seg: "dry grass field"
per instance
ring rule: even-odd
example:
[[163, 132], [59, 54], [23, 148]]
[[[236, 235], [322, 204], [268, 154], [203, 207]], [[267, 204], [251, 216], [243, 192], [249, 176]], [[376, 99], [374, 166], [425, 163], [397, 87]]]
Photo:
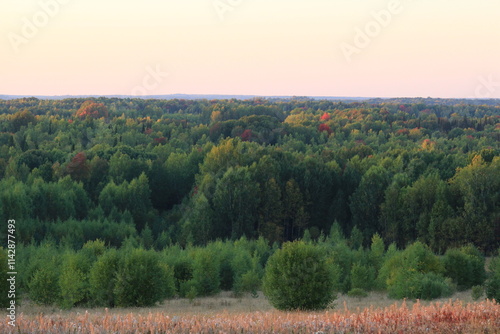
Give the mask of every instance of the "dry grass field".
[[200, 298], [190, 301], [186, 299], [167, 300], [164, 304], [149, 308], [132, 308], [107, 310], [102, 308], [88, 309], [79, 308], [65, 311], [55, 308], [35, 306], [26, 300], [18, 309], [17, 329], [8, 327], [6, 321], [0, 325], [0, 333], [180, 333], [380, 333], [500, 333], [500, 305], [489, 301], [472, 302], [470, 291], [458, 293], [447, 299], [428, 302], [420, 301], [396, 301], [389, 299], [383, 293], [371, 293], [367, 298], [352, 298], [340, 294], [330, 309], [322, 312], [277, 312], [261, 293], [257, 298], [250, 296], [235, 299], [230, 292], [224, 292], [214, 297]]

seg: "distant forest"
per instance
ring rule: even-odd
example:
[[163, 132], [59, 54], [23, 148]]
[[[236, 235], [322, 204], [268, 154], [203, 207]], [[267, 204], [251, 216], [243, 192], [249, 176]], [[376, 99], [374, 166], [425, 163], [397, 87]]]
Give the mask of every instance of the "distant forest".
[[[172, 100], [105, 98], [71, 98], [60, 100], [40, 100], [35, 97], [0, 101], [0, 219], [16, 219], [17, 242], [27, 244], [49, 240], [78, 250], [89, 240], [101, 239], [108, 246], [119, 247], [125, 242], [135, 242], [147, 248], [163, 249], [172, 245], [204, 245], [215, 240], [255, 239], [262, 237], [270, 244], [299, 239], [306, 235], [314, 240], [328, 234], [336, 222], [346, 236], [359, 236], [360, 246], [369, 246], [373, 235], [377, 232], [387, 244], [395, 243], [400, 249], [415, 241], [421, 241], [438, 253], [472, 243], [485, 253], [492, 253], [500, 247], [500, 104], [465, 100], [397, 99], [350, 103], [310, 99]], [[7, 230], [2, 229], [0, 236], [5, 247]]]

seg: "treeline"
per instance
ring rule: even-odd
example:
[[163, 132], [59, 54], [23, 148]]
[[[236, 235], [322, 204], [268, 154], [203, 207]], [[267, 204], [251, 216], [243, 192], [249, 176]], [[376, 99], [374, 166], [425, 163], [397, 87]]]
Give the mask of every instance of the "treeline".
[[[251, 293], [255, 298], [262, 288], [273, 304], [280, 309], [312, 308], [325, 308], [338, 292], [361, 298], [371, 291], [387, 291], [391, 298], [431, 299], [449, 296], [455, 291], [473, 288], [473, 298], [478, 299], [485, 295], [489, 298], [500, 298], [500, 257], [492, 258], [488, 273], [485, 269], [485, 258], [476, 247], [469, 245], [449, 250], [441, 257], [436, 256], [429, 247], [418, 241], [399, 251], [394, 243], [388, 246], [377, 233], [372, 237], [369, 248], [357, 247], [361, 241], [360, 234], [345, 238], [339, 225], [334, 224], [329, 235], [317, 241], [311, 240], [308, 231], [300, 242], [288, 243], [281, 249], [262, 238], [255, 240], [241, 238], [235, 241], [212, 241], [205, 247], [171, 245], [158, 252], [139, 245], [131, 239], [120, 248], [108, 247], [100, 240], [86, 242], [80, 250], [59, 246], [49, 241], [25, 246], [20, 244], [17, 249], [17, 295], [27, 297], [33, 302], [43, 305], [57, 305], [63, 308], [103, 306], [110, 307], [150, 306], [169, 298], [179, 297], [192, 299], [217, 294], [220, 290], [231, 291], [236, 297]], [[0, 276], [7, 276], [7, 251], [0, 249]], [[9, 303], [6, 293], [1, 293], [1, 303]], [[326, 299], [321, 296], [328, 290], [334, 294]], [[292, 288], [292, 292], [282, 294], [283, 290]], [[1, 284], [2, 289], [8, 289], [7, 284]], [[320, 304], [313, 302], [317, 296]], [[304, 299], [304, 292], [310, 297]]]
[[[56, 101], [27, 98], [0, 102], [0, 220], [16, 219], [19, 242], [26, 244], [51, 240], [59, 245], [80, 249], [87, 241], [99, 238], [108, 246], [119, 247], [124, 243], [135, 242], [160, 250], [173, 245], [205, 245], [214, 240], [237, 240], [243, 236], [255, 240], [260, 237], [277, 244], [301, 238], [306, 230], [317, 241], [337, 222], [345, 236], [359, 235], [360, 245], [367, 247], [374, 232], [400, 248], [419, 240], [441, 255], [449, 248], [473, 243], [481, 252], [492, 253], [500, 246], [500, 124], [499, 106], [493, 105], [441, 105], [437, 104], [349, 103], [301, 99], [285, 101], [253, 100], [207, 100], [71, 99]], [[4, 244], [6, 231], [0, 231]]]

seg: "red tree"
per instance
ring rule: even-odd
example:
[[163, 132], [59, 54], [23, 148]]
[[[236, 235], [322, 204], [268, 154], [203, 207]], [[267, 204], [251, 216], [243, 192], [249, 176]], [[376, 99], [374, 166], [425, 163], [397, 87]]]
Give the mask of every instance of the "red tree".
[[331, 128], [326, 124], [322, 123], [323, 124], [320, 124], [318, 128], [319, 132], [325, 132], [325, 131], [330, 135], [332, 132]]
[[252, 130], [248, 129], [244, 131], [241, 135], [241, 139], [244, 141], [250, 141], [252, 137]]
[[86, 156], [84, 152], [80, 152], [73, 157], [66, 167], [67, 172], [71, 176], [73, 180], [78, 181], [82, 181], [88, 178], [90, 169], [87, 160]]

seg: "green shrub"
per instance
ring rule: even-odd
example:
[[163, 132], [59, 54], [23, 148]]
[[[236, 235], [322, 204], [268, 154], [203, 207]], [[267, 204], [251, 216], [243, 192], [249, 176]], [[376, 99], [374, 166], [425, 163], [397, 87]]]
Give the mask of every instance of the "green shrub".
[[257, 296], [257, 293], [261, 286], [261, 279], [259, 275], [256, 271], [252, 270], [251, 270], [241, 276], [241, 278], [239, 282], [239, 291], [244, 292], [248, 292], [252, 294], [253, 296]]
[[440, 275], [431, 272], [429, 273], [423, 274], [421, 278], [417, 278], [419, 282], [417, 292], [415, 298], [426, 300], [429, 300], [443, 297], [447, 297], [453, 294], [454, 290], [454, 287], [450, 279], [446, 279]]
[[180, 287], [182, 283], [191, 280], [193, 277], [193, 264], [191, 259], [187, 256], [183, 256], [176, 261], [173, 268], [174, 270], [174, 278], [176, 290], [180, 294]]
[[351, 288], [351, 281], [350, 276], [352, 265], [354, 261], [354, 251], [350, 249], [345, 242], [339, 242], [334, 244], [331, 251], [331, 256], [334, 260], [333, 261], [337, 268], [339, 274], [338, 283], [342, 292], [347, 293]]
[[118, 267], [118, 271], [114, 291], [116, 305], [125, 307], [132, 306], [142, 307], [154, 305], [165, 298], [173, 296], [175, 289], [173, 276], [173, 272], [166, 264], [160, 263], [159, 256], [155, 251], [140, 249], [127, 250], [122, 252]]
[[442, 297], [450, 296], [454, 292], [454, 287], [450, 279], [446, 279], [442, 276], [435, 273], [399, 272], [395, 278], [393, 284], [390, 285], [388, 289], [388, 294], [390, 298], [404, 299], [402, 298], [429, 300]]
[[486, 282], [486, 294], [487, 298], [492, 299], [496, 299], [494, 300], [500, 301], [500, 256], [496, 256], [498, 257], [492, 259], [489, 268], [490, 271], [488, 280]]
[[375, 269], [372, 267], [360, 264], [361, 263], [356, 263], [352, 266], [350, 275], [351, 283], [351, 289], [360, 289], [364, 290], [369, 291], [373, 288], [375, 281]]
[[103, 306], [114, 307], [116, 302], [115, 301], [114, 290], [116, 282], [116, 277], [118, 269], [119, 259], [119, 254], [115, 249], [111, 249], [98, 258], [91, 268], [89, 276], [90, 290], [93, 305], [98, 306]]
[[476, 301], [482, 298], [484, 294], [484, 287], [479, 285], [475, 285], [477, 286], [473, 286], [472, 289], [471, 293], [472, 299]]
[[383, 265], [380, 271], [380, 277], [386, 281], [388, 293], [391, 298], [431, 299], [449, 295], [453, 290], [453, 285], [450, 280], [446, 280], [442, 275], [444, 269], [438, 257], [425, 245], [417, 241], [402, 252], [396, 253], [389, 257]]
[[484, 266], [485, 262], [484, 258], [474, 246], [468, 246], [458, 249], [450, 249], [446, 251], [443, 261], [446, 276], [451, 278], [459, 290], [465, 290], [477, 285], [482, 285], [484, 282], [486, 274]]
[[55, 266], [48, 265], [47, 267], [41, 268], [37, 270], [32, 278], [29, 283], [29, 298], [37, 304], [42, 305], [51, 305], [58, 301], [60, 297], [59, 276]]
[[353, 289], [352, 289], [346, 294], [350, 297], [364, 298], [368, 296], [368, 293], [363, 289], [359, 288], [355, 288]]
[[242, 249], [235, 249], [236, 254], [234, 256], [231, 262], [231, 266], [234, 274], [233, 282], [233, 290], [236, 295], [240, 295], [243, 293], [242, 280], [242, 276], [250, 271], [252, 267], [252, 258], [246, 250]]
[[181, 281], [179, 285], [179, 297], [184, 298], [192, 298], [189, 296], [194, 296], [193, 298], [197, 296], [198, 296], [197, 287], [198, 287], [198, 283], [194, 280], [189, 280], [187, 281]]
[[61, 272], [59, 278], [59, 284], [61, 295], [59, 305], [63, 308], [70, 308], [76, 305], [84, 304], [89, 301], [90, 293], [90, 286], [88, 280], [88, 276], [90, 269], [90, 261], [83, 252], [77, 253], [69, 252], [64, 255], [64, 258], [62, 263]]
[[326, 308], [335, 298], [335, 294], [333, 288], [335, 281], [332, 268], [328, 264], [323, 252], [316, 246], [302, 242], [293, 242], [284, 244], [282, 249], [278, 251], [269, 258], [266, 268], [263, 283], [263, 289], [271, 304], [278, 309], [283, 310], [314, 310]]
[[207, 296], [215, 294], [220, 291], [219, 260], [217, 254], [209, 249], [201, 249], [196, 252], [194, 263], [193, 278], [197, 283], [197, 291], [199, 296]]

